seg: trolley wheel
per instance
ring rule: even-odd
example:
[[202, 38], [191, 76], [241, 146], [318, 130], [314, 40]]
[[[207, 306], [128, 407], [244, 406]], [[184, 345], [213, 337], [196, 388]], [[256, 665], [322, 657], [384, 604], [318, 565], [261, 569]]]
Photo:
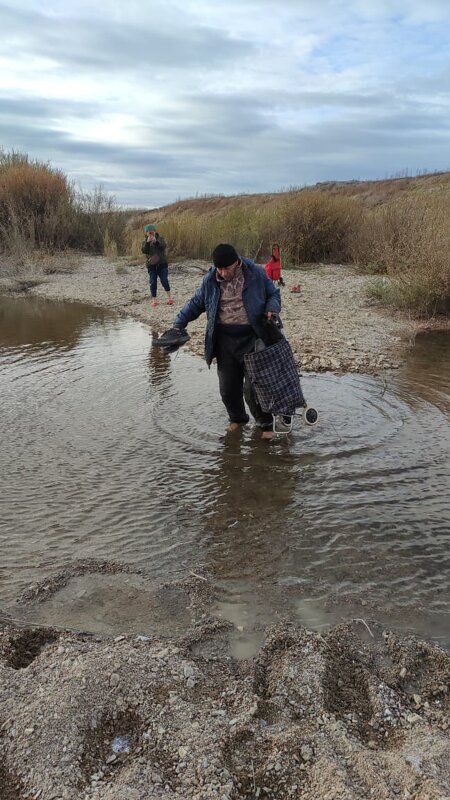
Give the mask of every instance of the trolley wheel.
[[318, 421], [319, 416], [318, 412], [315, 408], [306, 406], [304, 413], [304, 417], [306, 424], [311, 426], [315, 425]]

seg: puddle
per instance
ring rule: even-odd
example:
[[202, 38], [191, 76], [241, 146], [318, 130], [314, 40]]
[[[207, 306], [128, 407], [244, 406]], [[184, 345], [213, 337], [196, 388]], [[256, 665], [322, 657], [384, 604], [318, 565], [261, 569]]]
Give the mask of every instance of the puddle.
[[73, 629], [114, 636], [128, 633], [159, 635], [174, 637], [182, 635], [192, 622], [187, 606], [189, 599], [188, 595], [176, 589], [157, 589], [142, 577], [133, 575], [94, 575], [88, 574], [71, 578], [66, 585], [44, 602], [13, 607], [9, 610], [13, 617], [18, 618], [22, 622]]

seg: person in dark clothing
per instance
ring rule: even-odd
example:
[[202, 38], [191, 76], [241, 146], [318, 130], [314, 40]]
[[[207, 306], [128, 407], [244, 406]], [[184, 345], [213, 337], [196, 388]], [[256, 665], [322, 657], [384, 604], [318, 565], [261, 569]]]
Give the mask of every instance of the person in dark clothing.
[[163, 237], [160, 236], [154, 224], [147, 224], [144, 229], [145, 237], [141, 249], [142, 253], [146, 255], [146, 264], [149, 277], [150, 292], [152, 299], [151, 306], [157, 307], [157, 280], [159, 279], [167, 294], [167, 305], [173, 305], [173, 299], [171, 294], [171, 290], [168, 278], [168, 264], [166, 254], [166, 243]]
[[269, 317], [279, 313], [281, 306], [279, 290], [267, 276], [263, 268], [249, 259], [240, 256], [231, 244], [221, 243], [214, 249], [212, 256], [213, 264], [193, 296], [184, 306], [174, 320], [174, 328], [180, 331], [204, 312], [207, 316], [207, 325], [205, 337], [205, 358], [209, 366], [216, 357], [220, 394], [229, 416], [228, 431], [233, 431], [250, 421], [245, 407], [244, 396], [251, 413], [262, 430], [264, 438], [272, 438], [272, 415], [263, 411], [258, 402], [244, 366], [244, 356], [253, 350], [258, 336], [258, 319], [262, 313]]

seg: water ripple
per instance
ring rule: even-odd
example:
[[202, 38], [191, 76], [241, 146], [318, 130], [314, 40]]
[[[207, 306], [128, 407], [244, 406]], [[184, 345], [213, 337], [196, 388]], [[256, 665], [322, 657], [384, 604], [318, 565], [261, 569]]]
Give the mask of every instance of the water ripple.
[[[151, 340], [144, 326], [84, 307], [56, 310], [51, 306], [15, 307], [11, 319], [27, 316], [19, 341], [11, 330], [0, 339], [0, 373], [2, 378], [0, 532], [2, 553], [0, 602], [10, 603], [21, 589], [70, 559], [89, 557], [128, 561], [161, 578], [202, 562], [227, 594], [227, 602], [242, 604], [242, 593], [259, 594], [274, 586], [291, 598], [322, 598], [342, 602], [361, 597], [378, 609], [416, 607], [448, 614], [450, 486], [449, 458], [450, 422], [448, 349], [430, 349], [437, 362], [429, 369], [430, 351], [418, 344], [419, 357], [385, 381], [362, 375], [305, 375], [302, 380], [305, 395], [320, 411], [320, 424], [310, 429], [299, 419], [292, 436], [267, 445], [251, 425], [235, 436], [223, 437], [226, 420], [219, 398], [215, 369], [208, 370], [201, 360], [184, 351], [170, 355], [151, 347]], [[46, 314], [50, 318], [53, 338], [45, 327]]]

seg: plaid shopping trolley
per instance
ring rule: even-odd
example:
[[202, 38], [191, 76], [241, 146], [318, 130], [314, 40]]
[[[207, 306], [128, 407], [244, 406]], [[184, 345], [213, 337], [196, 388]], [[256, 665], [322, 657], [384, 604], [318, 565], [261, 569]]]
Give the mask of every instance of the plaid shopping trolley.
[[293, 415], [296, 409], [307, 406], [301, 388], [298, 373], [290, 345], [286, 338], [282, 337], [279, 341], [263, 349], [246, 354], [244, 358], [245, 366], [259, 403], [263, 411], [275, 415]]

